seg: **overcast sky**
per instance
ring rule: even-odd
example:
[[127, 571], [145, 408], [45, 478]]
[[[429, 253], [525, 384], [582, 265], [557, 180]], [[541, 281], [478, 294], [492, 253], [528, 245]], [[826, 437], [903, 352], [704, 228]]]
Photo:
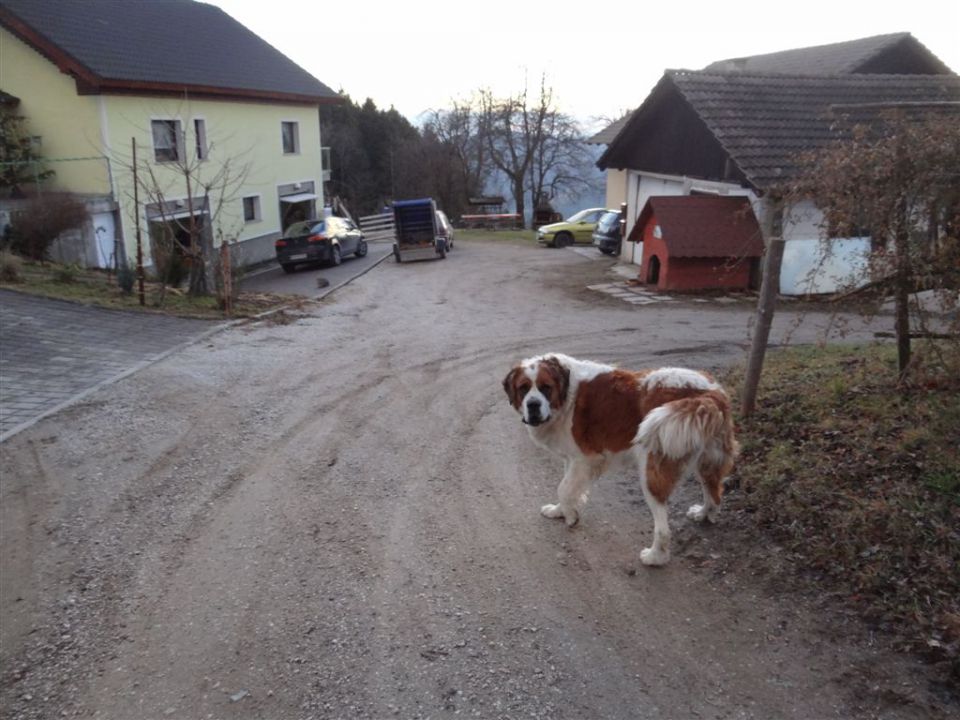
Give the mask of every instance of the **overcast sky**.
[[562, 110], [594, 126], [640, 104], [666, 69], [700, 69], [714, 60], [818, 45], [895, 32], [909, 32], [953, 70], [960, 73], [960, 2], [949, 0], [874, 1], [820, 0], [786, 3], [739, 0], [735, 2], [588, 0], [578, 3], [513, 0], [440, 1], [428, 0], [341, 0], [335, 3], [294, 0], [210, 0], [337, 92], [343, 90], [359, 103], [369, 96], [383, 110], [392, 106], [415, 123], [428, 111], [451, 106], [452, 99], [464, 99], [481, 87], [499, 94], [517, 93], [527, 83], [534, 90], [544, 72]]

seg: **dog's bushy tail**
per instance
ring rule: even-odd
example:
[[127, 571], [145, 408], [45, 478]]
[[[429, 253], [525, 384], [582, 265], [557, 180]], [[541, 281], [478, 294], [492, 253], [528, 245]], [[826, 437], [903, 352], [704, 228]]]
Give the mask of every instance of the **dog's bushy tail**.
[[652, 410], [643, 420], [634, 439], [634, 444], [643, 446], [648, 452], [660, 454], [673, 459], [687, 458], [712, 445], [727, 448], [735, 453], [736, 449], [728, 399], [721, 390], [712, 390], [696, 396], [669, 402]]

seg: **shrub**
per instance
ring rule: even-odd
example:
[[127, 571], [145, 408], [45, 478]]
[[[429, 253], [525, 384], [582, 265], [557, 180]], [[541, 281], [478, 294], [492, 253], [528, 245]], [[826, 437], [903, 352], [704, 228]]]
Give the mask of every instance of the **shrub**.
[[65, 193], [48, 193], [34, 198], [20, 211], [15, 214], [12, 223], [11, 248], [20, 254], [32, 259], [41, 261], [47, 258], [50, 245], [63, 232], [78, 228], [89, 218], [85, 205], [72, 195]]
[[80, 270], [79, 266], [74, 264], [58, 265], [54, 273], [54, 280], [60, 283], [69, 284], [76, 281]]
[[189, 267], [185, 260], [183, 251], [178, 247], [174, 247], [171, 252], [158, 260], [159, 279], [166, 285], [176, 288], [180, 287], [189, 274]]
[[117, 274], [117, 283], [123, 294], [128, 295], [132, 294], [136, 278], [136, 274], [134, 268], [127, 263], [120, 265]]
[[7, 251], [0, 251], [0, 280], [7, 282], [20, 282], [22, 279], [22, 260], [19, 256]]

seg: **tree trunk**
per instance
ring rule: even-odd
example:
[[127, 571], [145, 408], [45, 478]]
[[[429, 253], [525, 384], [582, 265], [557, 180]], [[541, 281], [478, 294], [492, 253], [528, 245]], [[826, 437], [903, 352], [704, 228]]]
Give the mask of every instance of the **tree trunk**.
[[774, 237], [769, 239], [765, 253], [760, 296], [758, 301], [757, 320], [746, 371], [741, 401], [741, 411], [744, 416], [748, 416], [754, 411], [759, 381], [762, 370], [771, 326], [774, 315], [777, 296], [779, 289], [779, 280], [785, 243], [781, 237]]
[[516, 213], [519, 215], [522, 226], [526, 228], [525, 221], [525, 192], [523, 178], [523, 172], [518, 177], [514, 179], [513, 186], [513, 191], [516, 208]]
[[895, 239], [896, 265], [895, 300], [895, 325], [898, 359], [899, 380], [902, 382], [905, 378], [911, 355], [911, 347], [909, 313], [910, 278], [909, 237], [908, 232], [900, 226], [897, 231]]

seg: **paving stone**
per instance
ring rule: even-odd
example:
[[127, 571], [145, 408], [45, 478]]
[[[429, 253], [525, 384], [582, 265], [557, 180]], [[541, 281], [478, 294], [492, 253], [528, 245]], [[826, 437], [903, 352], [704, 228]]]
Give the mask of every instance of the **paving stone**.
[[0, 436], [80, 394], [92, 387], [201, 335], [216, 326], [216, 321], [195, 320], [90, 307], [0, 290]]

